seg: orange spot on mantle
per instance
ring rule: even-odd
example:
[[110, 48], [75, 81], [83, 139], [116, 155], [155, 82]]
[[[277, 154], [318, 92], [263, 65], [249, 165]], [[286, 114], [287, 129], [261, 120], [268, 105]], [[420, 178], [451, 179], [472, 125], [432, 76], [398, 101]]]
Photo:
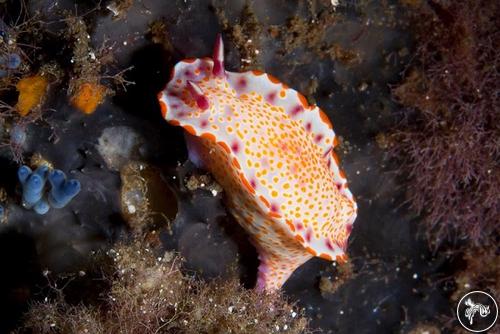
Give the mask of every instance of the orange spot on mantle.
[[299, 100], [304, 108], [307, 109], [309, 106], [307, 99], [301, 94], [298, 91], [297, 94]]
[[332, 150], [332, 156], [335, 161], [338, 167], [340, 165], [340, 161], [336, 153]]
[[319, 257], [320, 257], [326, 260], [333, 261], [333, 260], [332, 256], [329, 255], [325, 253], [321, 253], [320, 255], [319, 253]]
[[196, 131], [193, 127], [189, 125], [186, 125], [182, 127], [186, 130], [186, 131], [192, 135], [196, 136]]
[[255, 194], [255, 190], [248, 181], [242, 173], [240, 173], [239, 176], [241, 181], [243, 185], [251, 194]]
[[278, 84], [281, 82], [275, 77], [270, 74], [267, 74], [268, 79], [273, 83]]
[[268, 214], [268, 216], [275, 218], [280, 218], [282, 217], [281, 214], [278, 213], [273, 211], [269, 211]]
[[260, 195], [259, 198], [264, 205], [269, 208], [270, 206], [270, 204], [264, 196]]
[[303, 236], [297, 235], [295, 237], [295, 241], [296, 239], [299, 243], [304, 244], [305, 241], [304, 240], [302, 237]]
[[306, 251], [312, 255], [315, 256], [317, 256], [317, 252], [313, 249], [310, 247], [305, 247]]
[[230, 147], [224, 142], [218, 142], [218, 144], [227, 152], [225, 153], [230, 153], [231, 151]]
[[233, 158], [232, 161], [233, 166], [238, 169], [241, 169], [241, 167], [237, 159], [238, 158]]
[[206, 139], [212, 142], [215, 142], [216, 140], [216, 139], [215, 135], [214, 135], [210, 133], [203, 133], [201, 136], [201, 137]]
[[345, 254], [341, 255], [336, 256], [336, 257], [335, 261], [339, 263], [346, 263], [348, 259], [347, 255]]
[[327, 115], [320, 109], [319, 111], [319, 115], [322, 121], [331, 129], [333, 128], [333, 127]]
[[167, 106], [164, 102], [160, 100], [159, 102], [162, 116], [164, 118], [166, 118], [167, 112]]
[[333, 147], [337, 147], [339, 143], [338, 137], [336, 136], [335, 135], [333, 143]]

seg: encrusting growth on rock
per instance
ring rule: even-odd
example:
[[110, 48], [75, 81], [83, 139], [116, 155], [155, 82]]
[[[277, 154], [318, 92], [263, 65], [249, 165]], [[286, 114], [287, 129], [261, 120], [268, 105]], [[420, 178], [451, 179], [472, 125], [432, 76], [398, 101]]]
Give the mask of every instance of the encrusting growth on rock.
[[84, 83], [76, 89], [77, 90], [71, 99], [71, 104], [76, 108], [80, 110], [85, 114], [89, 114], [93, 113], [98, 106], [102, 103], [105, 97], [108, 89], [104, 86], [99, 84]]
[[19, 93], [18, 101], [16, 105], [16, 109], [21, 116], [26, 116], [31, 111], [35, 108], [40, 106], [46, 93], [48, 85], [48, 81], [46, 77], [39, 75], [33, 75], [35, 76], [26, 77], [22, 79], [16, 84], [16, 88]]

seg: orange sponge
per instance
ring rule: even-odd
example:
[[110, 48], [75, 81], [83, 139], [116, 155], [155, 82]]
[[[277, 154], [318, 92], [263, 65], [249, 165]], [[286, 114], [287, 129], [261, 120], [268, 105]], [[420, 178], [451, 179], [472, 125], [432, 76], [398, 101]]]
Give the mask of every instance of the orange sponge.
[[89, 83], [85, 83], [78, 87], [76, 92], [71, 99], [71, 104], [76, 108], [86, 114], [90, 114], [94, 112], [97, 107], [102, 103], [108, 91], [106, 87], [102, 85], [98, 84]]
[[40, 75], [33, 75], [35, 76], [27, 77], [22, 79], [17, 83], [16, 88], [19, 93], [18, 101], [16, 105], [16, 109], [21, 116], [25, 116], [33, 109], [40, 105], [44, 96], [45, 96], [48, 84], [48, 82], [46, 78]]

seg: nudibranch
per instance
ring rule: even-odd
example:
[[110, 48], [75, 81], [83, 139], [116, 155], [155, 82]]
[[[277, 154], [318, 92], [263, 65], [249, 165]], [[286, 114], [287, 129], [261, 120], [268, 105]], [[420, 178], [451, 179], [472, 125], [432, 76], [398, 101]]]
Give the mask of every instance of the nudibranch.
[[348, 188], [345, 175], [339, 168], [339, 161], [333, 150], [337, 142], [331, 123], [325, 113], [317, 106], [309, 105], [304, 96], [279, 81], [271, 75], [258, 71], [235, 73], [224, 70], [224, 55], [222, 37], [216, 39], [213, 58], [186, 59], [175, 65], [166, 88], [157, 95], [163, 116], [170, 124], [185, 128], [189, 157], [197, 165], [210, 171], [225, 190], [225, 202], [230, 212], [248, 233], [259, 254], [260, 263], [257, 284], [258, 289], [272, 290], [281, 288], [295, 269], [315, 255], [331, 261], [346, 261], [347, 242], [357, 213], [357, 206]]

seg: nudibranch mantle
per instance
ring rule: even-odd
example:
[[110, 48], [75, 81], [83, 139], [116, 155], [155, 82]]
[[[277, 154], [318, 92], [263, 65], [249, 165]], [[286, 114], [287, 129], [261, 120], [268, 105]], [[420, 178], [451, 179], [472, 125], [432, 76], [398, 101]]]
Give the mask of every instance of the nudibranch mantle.
[[235, 73], [224, 70], [222, 38], [218, 37], [213, 58], [187, 59], [176, 64], [166, 87], [158, 96], [163, 116], [170, 124], [181, 126], [185, 129], [190, 159], [198, 165], [210, 171], [225, 190], [226, 205], [238, 222], [248, 233], [259, 254], [260, 261], [257, 288], [268, 290], [279, 289], [295, 269], [313, 256], [318, 256], [328, 260], [345, 261], [347, 242], [357, 211], [357, 207], [333, 149], [337, 141], [329, 119], [320, 108], [309, 104], [301, 94], [282, 83], [272, 76], [258, 71]]

